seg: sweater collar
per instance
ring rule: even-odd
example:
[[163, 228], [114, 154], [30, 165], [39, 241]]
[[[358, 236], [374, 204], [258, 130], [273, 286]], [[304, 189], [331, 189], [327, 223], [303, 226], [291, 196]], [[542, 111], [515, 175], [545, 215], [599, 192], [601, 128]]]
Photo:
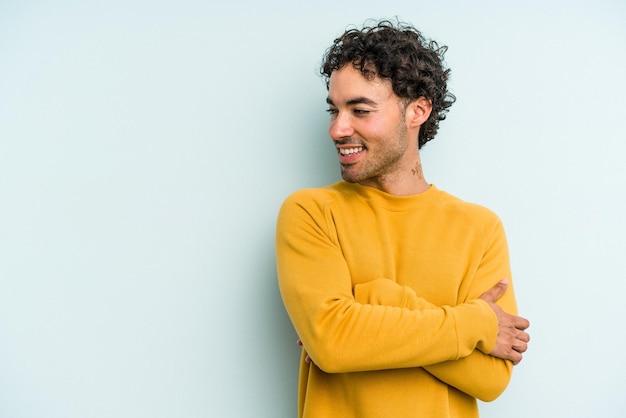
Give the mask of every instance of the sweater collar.
[[357, 196], [361, 199], [368, 202], [373, 206], [382, 207], [393, 210], [405, 210], [421, 206], [434, 204], [438, 199], [441, 192], [435, 185], [431, 184], [427, 190], [418, 194], [406, 196], [399, 196], [393, 195], [372, 187], [361, 185], [357, 183], [350, 183], [341, 181], [335, 185], [341, 190]]

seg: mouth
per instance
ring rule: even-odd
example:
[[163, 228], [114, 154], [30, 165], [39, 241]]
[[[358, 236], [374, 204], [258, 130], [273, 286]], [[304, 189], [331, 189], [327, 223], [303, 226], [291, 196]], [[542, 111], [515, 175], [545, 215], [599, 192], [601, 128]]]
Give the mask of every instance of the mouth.
[[366, 149], [363, 145], [351, 144], [347, 144], [345, 145], [337, 145], [337, 149], [339, 158], [341, 164], [350, 164], [356, 162], [364, 153]]

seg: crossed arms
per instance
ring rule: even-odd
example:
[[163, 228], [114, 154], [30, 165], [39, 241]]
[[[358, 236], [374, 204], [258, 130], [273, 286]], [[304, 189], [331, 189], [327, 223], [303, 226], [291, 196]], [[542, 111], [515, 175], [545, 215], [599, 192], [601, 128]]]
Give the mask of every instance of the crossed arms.
[[[529, 326], [529, 321], [524, 318], [506, 313], [496, 302], [504, 296], [509, 286], [509, 280], [503, 279], [479, 297], [490, 306], [497, 318], [498, 332], [493, 349], [487, 353], [475, 349], [469, 356], [458, 359], [424, 366], [422, 367], [437, 378], [471, 396], [486, 401], [494, 400], [507, 386], [511, 372], [512, 364], [518, 364], [522, 359], [522, 354], [527, 350], [530, 337], [525, 331]], [[413, 290], [386, 279], [380, 279], [361, 285], [355, 286], [355, 298], [357, 302], [393, 305], [409, 309], [436, 309], [436, 306], [417, 296]]]
[[[527, 333], [528, 321], [504, 311], [515, 312], [515, 303], [512, 290], [506, 282], [497, 282], [501, 277], [489, 277], [502, 272], [501, 268], [491, 269], [487, 260], [478, 275], [482, 277], [467, 292], [467, 297], [454, 306], [438, 306], [420, 297], [409, 287], [400, 285], [389, 279], [377, 279], [353, 286], [351, 274], [341, 249], [328, 236], [328, 232], [319, 230], [323, 226], [311, 219], [311, 224], [294, 224], [288, 212], [281, 217], [289, 226], [279, 224], [277, 239], [277, 260], [280, 288], [286, 308], [308, 356], [317, 367], [328, 373], [339, 373], [415, 367], [421, 367], [437, 378], [471, 396], [484, 400], [492, 400], [502, 392], [508, 383], [513, 365], [520, 361], [530, 339]], [[502, 245], [495, 245], [496, 250], [485, 259], [502, 258]], [[298, 215], [298, 222], [308, 222], [308, 218]]]

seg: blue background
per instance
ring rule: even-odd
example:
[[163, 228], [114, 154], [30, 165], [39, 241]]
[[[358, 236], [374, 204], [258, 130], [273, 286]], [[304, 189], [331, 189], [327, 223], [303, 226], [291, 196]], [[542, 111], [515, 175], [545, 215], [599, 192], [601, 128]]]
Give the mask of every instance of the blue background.
[[338, 164], [326, 132], [325, 86], [316, 72], [324, 50], [345, 27], [371, 18], [399, 16], [450, 48], [446, 59], [452, 70], [451, 90], [459, 97], [435, 140], [424, 148], [422, 156], [427, 181], [464, 199], [488, 206], [499, 214], [507, 228], [520, 311], [532, 321], [532, 345], [505, 394], [493, 403], [481, 405], [482, 417], [617, 417], [626, 415], [626, 381], [624, 279], [625, 219], [626, 4], [621, 1], [433, 2], [405, 1], [229, 2], [222, 4], [191, 0], [13, 1], [0, 2], [0, 416], [8, 418], [149, 417], [295, 417], [299, 349], [276, 286], [273, 240], [276, 213], [283, 199], [296, 189], [338, 181]]

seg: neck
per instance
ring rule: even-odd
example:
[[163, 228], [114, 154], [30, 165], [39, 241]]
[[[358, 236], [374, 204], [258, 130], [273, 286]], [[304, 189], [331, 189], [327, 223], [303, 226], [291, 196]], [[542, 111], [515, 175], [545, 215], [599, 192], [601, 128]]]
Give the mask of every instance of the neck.
[[373, 187], [392, 195], [403, 196], [415, 195], [426, 191], [430, 186], [424, 176], [420, 159], [418, 153], [412, 160], [412, 164], [406, 164], [394, 173], [390, 173], [377, 177], [364, 180], [360, 184], [366, 186]]

